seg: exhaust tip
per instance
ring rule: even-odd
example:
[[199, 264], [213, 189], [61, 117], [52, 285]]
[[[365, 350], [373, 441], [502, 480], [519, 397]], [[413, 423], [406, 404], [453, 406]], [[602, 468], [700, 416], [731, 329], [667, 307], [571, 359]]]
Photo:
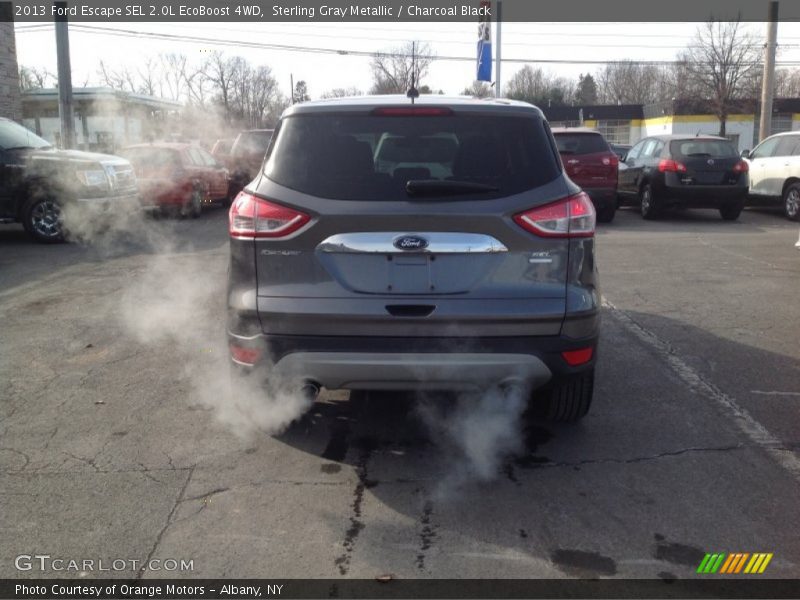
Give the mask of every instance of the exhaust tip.
[[320, 390], [320, 385], [312, 381], [308, 381], [304, 382], [300, 389], [301, 395], [306, 398], [313, 401], [318, 397]]

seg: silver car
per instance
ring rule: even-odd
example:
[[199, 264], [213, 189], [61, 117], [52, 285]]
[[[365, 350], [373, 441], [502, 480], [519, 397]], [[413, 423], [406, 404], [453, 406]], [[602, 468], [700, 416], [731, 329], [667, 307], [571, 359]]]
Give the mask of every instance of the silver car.
[[550, 128], [539, 109], [523, 102], [430, 96], [414, 101], [400, 95], [340, 99], [298, 104], [286, 110], [274, 134], [260, 173], [236, 198], [229, 213], [230, 247], [228, 330], [231, 359], [244, 373], [318, 390], [320, 386], [355, 390], [418, 389], [455, 390], [520, 385], [546, 414], [555, 420], [573, 421], [585, 416], [591, 403], [599, 323], [599, 295], [594, 247], [595, 213], [590, 199], [565, 175]]

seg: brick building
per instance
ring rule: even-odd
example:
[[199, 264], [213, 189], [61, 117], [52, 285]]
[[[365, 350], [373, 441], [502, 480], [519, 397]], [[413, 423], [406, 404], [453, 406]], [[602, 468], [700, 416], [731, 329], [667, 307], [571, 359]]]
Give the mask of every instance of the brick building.
[[14, 25], [11, 20], [12, 12], [12, 4], [8, 2], [0, 2], [0, 117], [5, 117], [20, 121], [22, 117], [22, 110], [20, 93], [14, 29]]

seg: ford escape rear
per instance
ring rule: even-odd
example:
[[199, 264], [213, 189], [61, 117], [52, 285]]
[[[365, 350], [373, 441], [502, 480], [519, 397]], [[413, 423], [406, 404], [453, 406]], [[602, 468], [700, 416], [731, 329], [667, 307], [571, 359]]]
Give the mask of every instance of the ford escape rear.
[[412, 103], [406, 98], [392, 96], [302, 103], [287, 109], [272, 140], [262, 173], [236, 198], [230, 210], [229, 339], [232, 361], [246, 372], [269, 378], [335, 389], [461, 389], [513, 384], [535, 391], [553, 418], [572, 421], [585, 415], [591, 401], [598, 329], [599, 296], [594, 258], [595, 211], [589, 198], [563, 173], [552, 134], [539, 109], [521, 102], [429, 98]]

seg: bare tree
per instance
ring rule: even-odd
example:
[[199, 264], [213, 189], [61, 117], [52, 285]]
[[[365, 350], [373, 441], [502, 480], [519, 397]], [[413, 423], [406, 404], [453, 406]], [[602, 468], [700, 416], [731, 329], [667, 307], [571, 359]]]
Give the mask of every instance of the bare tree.
[[214, 51], [205, 66], [205, 74], [207, 78], [211, 83], [216, 93], [216, 101], [222, 108], [224, 114], [229, 117], [232, 110], [232, 97], [233, 83], [237, 76], [237, 70], [240, 66], [242, 59], [234, 57], [226, 57], [222, 52]]
[[426, 43], [421, 44], [409, 42], [388, 52], [375, 54], [372, 59], [371, 66], [373, 79], [372, 94], [404, 94], [412, 87], [412, 81], [418, 89], [421, 81], [428, 73], [430, 65], [434, 59], [430, 46]]
[[720, 123], [719, 135], [725, 136], [727, 118], [734, 102], [752, 91], [752, 78], [758, 74], [760, 56], [760, 45], [752, 35], [742, 27], [739, 21], [730, 22], [710, 21], [698, 28], [693, 42], [679, 58], [688, 77], [689, 83], [703, 91]]
[[471, 86], [467, 87], [462, 91], [462, 95], [472, 96], [478, 98], [485, 98], [494, 96], [494, 92], [491, 86], [485, 82], [476, 80], [474, 80]]
[[159, 60], [162, 73], [162, 79], [164, 83], [164, 88], [169, 98], [176, 101], [184, 98], [187, 84], [187, 58], [184, 54], [169, 53], [159, 54]]
[[547, 106], [568, 104], [571, 100], [572, 92], [574, 87], [570, 81], [564, 78], [555, 76], [539, 68], [534, 68], [529, 65], [525, 65], [511, 77], [505, 87], [505, 94], [508, 98], [525, 101], [534, 104]]
[[596, 73], [595, 78], [597, 85], [598, 101], [604, 104], [648, 104], [668, 100], [676, 96], [675, 89], [675, 81], [682, 79], [674, 77], [673, 68], [636, 63], [631, 61], [620, 61], [608, 64]]
[[21, 91], [25, 91], [55, 86], [56, 76], [43, 68], [21, 66], [19, 69], [19, 79]]
[[346, 97], [353, 96], [359, 96], [363, 95], [363, 91], [354, 86], [346, 88], [335, 88], [327, 91], [322, 94], [321, 98], [325, 99]]

